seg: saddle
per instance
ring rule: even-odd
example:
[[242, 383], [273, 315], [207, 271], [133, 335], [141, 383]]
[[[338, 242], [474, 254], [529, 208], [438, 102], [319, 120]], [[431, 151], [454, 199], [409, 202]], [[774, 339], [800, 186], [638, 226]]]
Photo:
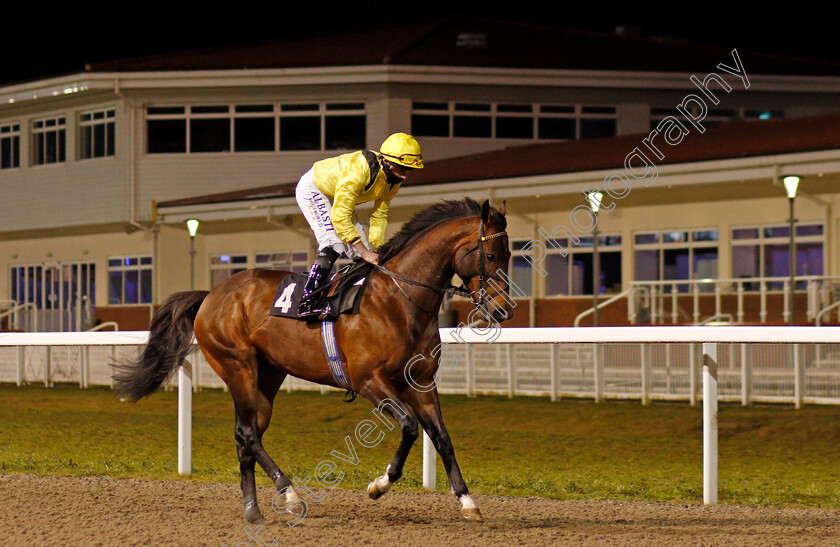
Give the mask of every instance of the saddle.
[[[358, 313], [361, 299], [367, 284], [373, 265], [361, 260], [359, 260], [345, 266], [338, 270], [325, 285], [313, 293], [317, 299], [315, 305], [321, 307], [329, 302], [332, 312], [329, 316], [323, 317], [320, 321], [334, 321], [342, 314], [353, 314]], [[274, 303], [268, 315], [308, 321], [319, 321], [318, 316], [300, 317], [298, 311], [308, 273], [293, 273], [285, 278], [278, 286]]]

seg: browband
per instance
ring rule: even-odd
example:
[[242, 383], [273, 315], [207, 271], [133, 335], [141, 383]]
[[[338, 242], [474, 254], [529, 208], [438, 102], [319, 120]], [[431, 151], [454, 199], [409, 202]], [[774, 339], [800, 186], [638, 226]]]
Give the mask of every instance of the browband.
[[506, 235], [506, 231], [502, 231], [488, 236], [482, 236], [479, 240], [483, 242], [487, 240]]

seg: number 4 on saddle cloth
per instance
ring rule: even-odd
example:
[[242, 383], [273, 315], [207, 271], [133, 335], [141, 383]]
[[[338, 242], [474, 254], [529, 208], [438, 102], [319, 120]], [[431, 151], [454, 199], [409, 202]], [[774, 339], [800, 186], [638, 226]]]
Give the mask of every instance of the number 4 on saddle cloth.
[[330, 315], [320, 318], [314, 316], [300, 317], [298, 310], [308, 273], [294, 273], [284, 278], [277, 289], [274, 303], [269, 315], [311, 321], [335, 321], [341, 313], [358, 313], [362, 297], [373, 265], [363, 261], [357, 261], [342, 268], [331, 277], [330, 281], [316, 291], [313, 295], [317, 297], [315, 307], [321, 308], [328, 303], [331, 311]]

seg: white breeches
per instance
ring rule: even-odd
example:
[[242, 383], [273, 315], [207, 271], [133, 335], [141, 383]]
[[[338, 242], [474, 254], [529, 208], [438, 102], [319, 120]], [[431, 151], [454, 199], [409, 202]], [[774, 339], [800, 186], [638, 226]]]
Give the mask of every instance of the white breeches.
[[[332, 201], [315, 186], [313, 174], [311, 168], [301, 178], [296, 187], [296, 197], [299, 207], [314, 233], [320, 250], [331, 246], [336, 252], [345, 254], [351, 259], [360, 256], [352, 246], [342, 241], [335, 231], [331, 217]], [[364, 228], [354, 213], [353, 220], [357, 230], [365, 247], [371, 249]]]

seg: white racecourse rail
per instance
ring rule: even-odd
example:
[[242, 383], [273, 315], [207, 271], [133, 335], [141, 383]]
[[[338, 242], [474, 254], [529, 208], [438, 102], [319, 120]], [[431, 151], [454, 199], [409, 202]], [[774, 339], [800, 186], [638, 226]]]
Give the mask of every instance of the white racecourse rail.
[[[713, 504], [717, 502], [717, 417], [719, 360], [717, 344], [744, 348], [748, 345], [791, 345], [795, 391], [792, 401], [800, 404], [803, 399], [805, 373], [797, 346], [807, 344], [816, 345], [817, 374], [829, 373], [840, 379], [840, 360], [821, 358], [820, 346], [840, 344], [840, 327], [704, 326], [639, 327], [536, 328], [504, 328], [500, 329], [448, 328], [440, 330], [442, 342], [461, 347], [469, 369], [472, 354], [487, 346], [503, 347], [510, 354], [513, 347], [525, 344], [578, 345], [576, 352], [580, 355], [580, 345], [592, 345], [592, 371], [595, 400], [603, 397], [604, 370], [599, 348], [625, 344], [690, 344], [702, 347], [702, 388], [704, 435], [704, 503]], [[46, 349], [43, 375], [45, 384], [51, 385], [51, 352], [70, 347], [82, 348], [78, 377], [80, 387], [86, 387], [91, 377], [91, 348], [110, 348], [110, 355], [115, 355], [119, 346], [141, 347], [148, 338], [148, 331], [120, 331], [116, 332], [30, 333], [0, 333], [0, 350], [16, 351], [15, 378], [19, 385], [28, 378], [26, 364], [26, 347], [42, 347]], [[178, 372], [179, 404], [179, 473], [189, 474], [191, 469], [191, 403], [193, 384], [193, 363], [187, 362]], [[434, 489], [436, 455], [430, 442], [424, 434], [424, 486]], [[645, 386], [650, 385], [651, 363], [643, 347], [641, 361], [641, 402], [646, 403]], [[751, 400], [747, 391], [749, 371], [741, 359], [744, 404]], [[553, 400], [555, 396], [556, 355], [552, 352], [551, 383]], [[507, 370], [508, 392], [513, 396], [515, 371]], [[0, 358], [0, 381], [15, 381], [4, 375]], [[508, 354], [507, 363], [509, 369], [513, 368], [513, 359]], [[218, 385], [218, 377], [215, 382], [203, 381], [203, 385]], [[466, 393], [481, 392], [468, 386]], [[440, 376], [443, 381], [449, 372], [443, 371]], [[467, 372], [467, 385], [472, 374]], [[452, 393], [459, 390], [441, 389]], [[689, 400], [695, 401], [693, 393]], [[829, 402], [838, 402], [834, 397]]]

